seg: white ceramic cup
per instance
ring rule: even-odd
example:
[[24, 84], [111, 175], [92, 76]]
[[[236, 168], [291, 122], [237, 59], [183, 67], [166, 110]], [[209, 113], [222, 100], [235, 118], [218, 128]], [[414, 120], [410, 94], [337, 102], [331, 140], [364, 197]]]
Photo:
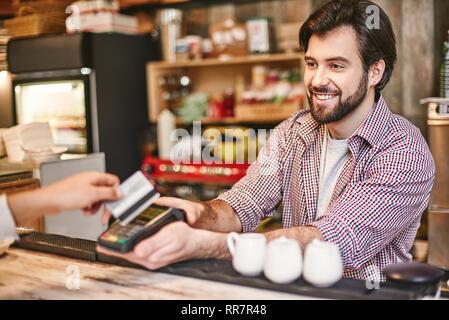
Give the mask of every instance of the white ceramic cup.
[[302, 269], [302, 251], [297, 241], [283, 237], [273, 240], [268, 243], [264, 264], [264, 274], [266, 278], [275, 283], [284, 284], [292, 282], [301, 276]]
[[229, 250], [233, 258], [232, 263], [235, 270], [241, 274], [247, 276], [256, 276], [262, 273], [266, 247], [266, 239], [264, 235], [256, 233], [247, 233], [239, 234], [234, 232], [228, 233], [227, 242]]
[[304, 279], [311, 284], [317, 287], [330, 287], [340, 280], [343, 274], [343, 267], [340, 253], [337, 245], [333, 244], [333, 243], [321, 241], [315, 238], [305, 249], [304, 257], [303, 276]]

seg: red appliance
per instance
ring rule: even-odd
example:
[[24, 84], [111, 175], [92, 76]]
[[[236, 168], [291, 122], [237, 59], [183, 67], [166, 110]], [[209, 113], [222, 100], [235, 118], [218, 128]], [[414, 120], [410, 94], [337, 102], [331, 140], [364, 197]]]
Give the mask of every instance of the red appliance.
[[205, 201], [213, 199], [221, 193], [229, 189], [245, 175], [250, 164], [207, 164], [203, 163], [197, 164], [176, 164], [170, 161], [148, 156], [144, 160], [141, 169], [144, 174], [154, 183], [157, 190], [162, 194], [166, 196], [174, 196], [194, 200], [200, 200]]

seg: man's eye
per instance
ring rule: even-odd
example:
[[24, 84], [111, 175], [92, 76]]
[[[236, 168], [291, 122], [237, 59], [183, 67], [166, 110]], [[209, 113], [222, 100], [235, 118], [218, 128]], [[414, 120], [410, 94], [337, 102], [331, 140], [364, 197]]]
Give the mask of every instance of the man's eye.
[[335, 64], [334, 64], [332, 66], [333, 69], [337, 69], [340, 70], [345, 68], [341, 65]]
[[316, 63], [312, 62], [308, 62], [307, 65], [309, 67], [315, 67], [316, 65]]

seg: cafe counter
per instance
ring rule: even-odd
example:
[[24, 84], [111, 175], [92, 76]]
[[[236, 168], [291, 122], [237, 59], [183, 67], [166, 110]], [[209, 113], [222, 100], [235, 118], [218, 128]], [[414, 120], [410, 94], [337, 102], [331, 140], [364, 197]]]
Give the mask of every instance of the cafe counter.
[[146, 270], [101, 263], [96, 263], [35, 251], [17, 248], [10, 248], [6, 254], [0, 258], [0, 299], [20, 299], [47, 300], [60, 299], [65, 300], [80, 299], [85, 300], [108, 299], [167, 299], [172, 300], [197, 299], [202, 300], [229, 299], [244, 300], [248, 299], [263, 300], [278, 299], [282, 300], [299, 299], [311, 299], [305, 296], [252, 288], [159, 272], [151, 272]]
[[239, 274], [233, 269], [231, 261], [211, 259], [187, 261], [173, 264], [155, 271], [150, 271], [121, 259], [96, 252], [96, 242], [88, 240], [71, 238], [63, 236], [34, 232], [21, 235], [21, 240], [14, 243], [0, 259], [0, 299], [62, 299], [66, 300], [77, 299], [158, 299], [181, 300], [289, 300], [306, 299], [409, 300], [435, 297], [436, 292], [423, 285], [407, 285], [400, 283], [385, 283], [375, 284], [360, 280], [342, 279], [330, 288], [316, 288], [307, 283], [301, 278], [292, 283], [283, 285], [270, 282], [262, 275], [255, 277], [245, 277]]

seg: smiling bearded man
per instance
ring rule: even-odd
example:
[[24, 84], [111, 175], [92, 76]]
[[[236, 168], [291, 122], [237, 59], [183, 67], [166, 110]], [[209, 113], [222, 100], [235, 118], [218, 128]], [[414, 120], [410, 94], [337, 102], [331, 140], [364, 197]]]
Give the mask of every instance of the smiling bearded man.
[[[314, 119], [321, 124], [327, 124], [341, 120], [353, 111], [363, 102], [367, 95], [368, 73], [364, 71], [362, 75], [356, 92], [342, 101], [342, 91], [337, 86], [335, 89], [330, 85], [322, 87], [314, 87], [312, 83], [308, 86], [307, 95], [311, 113]], [[326, 106], [330, 103], [337, 103], [337, 106], [333, 110], [326, 113]], [[351, 30], [346, 30], [346, 32], [351, 32]], [[338, 101], [334, 100], [338, 99]]]
[[404, 118], [391, 113], [381, 93], [391, 76], [396, 58], [395, 38], [388, 16], [379, 8], [379, 28], [373, 29], [367, 25], [369, 8], [376, 4], [363, 0], [334, 0], [316, 10], [301, 27], [299, 38], [301, 47], [305, 54], [304, 82], [311, 109], [298, 112], [279, 125], [248, 170], [246, 175], [229, 190], [214, 200], [206, 202], [194, 202], [181, 199], [162, 197], [156, 203], [185, 210], [188, 223], [178, 222], [166, 226], [156, 234], [138, 244], [133, 252], [122, 257], [151, 269], [155, 269], [186, 259], [210, 258], [231, 259], [227, 244], [228, 232], [253, 232], [262, 220], [273, 215], [282, 201], [283, 228], [263, 233], [269, 241], [283, 236], [296, 240], [304, 249], [314, 238], [335, 244], [340, 251], [345, 277], [379, 281], [386, 280], [381, 270], [389, 264], [412, 261], [410, 250], [420, 224], [422, 212], [427, 206], [435, 174], [434, 162], [427, 145], [419, 130]]

